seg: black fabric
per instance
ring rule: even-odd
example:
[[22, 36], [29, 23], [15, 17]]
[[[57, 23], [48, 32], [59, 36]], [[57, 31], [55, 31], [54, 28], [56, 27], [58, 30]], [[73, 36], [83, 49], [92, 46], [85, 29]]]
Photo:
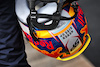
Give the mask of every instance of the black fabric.
[[26, 59], [25, 47], [22, 35], [21, 29], [18, 23], [15, 12], [15, 0], [0, 0], [0, 67], [30, 67], [27, 62]]

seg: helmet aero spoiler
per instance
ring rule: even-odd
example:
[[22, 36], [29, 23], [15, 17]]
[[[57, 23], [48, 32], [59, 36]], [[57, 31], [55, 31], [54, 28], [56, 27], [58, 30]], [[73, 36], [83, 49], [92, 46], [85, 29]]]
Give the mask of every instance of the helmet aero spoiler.
[[81, 54], [87, 47], [89, 44], [91, 39], [88, 33], [87, 26], [87, 21], [82, 10], [78, 4], [78, 3], [72, 1], [74, 0], [16, 0], [16, 13], [18, 17], [18, 20], [25, 35], [29, 41], [29, 42], [32, 46], [34, 48], [40, 52], [48, 56], [53, 57], [59, 60], [66, 61], [74, 58]]

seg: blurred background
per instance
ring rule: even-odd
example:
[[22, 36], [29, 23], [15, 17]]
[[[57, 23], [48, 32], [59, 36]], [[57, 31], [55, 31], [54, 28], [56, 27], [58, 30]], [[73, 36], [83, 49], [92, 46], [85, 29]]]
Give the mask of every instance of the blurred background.
[[85, 57], [93, 63], [96, 67], [100, 67], [100, 42], [99, 44], [100, 40], [100, 25], [99, 27], [100, 23], [100, 0], [79, 0], [79, 3], [81, 7], [82, 8], [84, 13], [87, 18], [88, 22], [88, 29], [89, 33], [91, 36], [92, 40], [90, 45], [84, 53], [83, 53]]
[[56, 59], [49, 57], [44, 55], [32, 48], [30, 44], [29, 44], [25, 38], [24, 37], [25, 42], [27, 55], [27, 59], [29, 63], [32, 67], [100, 67], [100, 60], [99, 62], [100, 58], [99, 59], [100, 55], [100, 48], [99, 41], [100, 43], [99, 39], [100, 40], [99, 36], [100, 38], [100, 32], [99, 28], [100, 30], [99, 24], [100, 26], [100, 20], [99, 22], [100, 18], [100, 9], [99, 4], [100, 6], [100, 0], [79, 0], [78, 2], [84, 13], [88, 21], [88, 31], [91, 36], [92, 40], [89, 46], [84, 52], [84, 53], [79, 56], [76, 58], [69, 61], [64, 62], [56, 60]]

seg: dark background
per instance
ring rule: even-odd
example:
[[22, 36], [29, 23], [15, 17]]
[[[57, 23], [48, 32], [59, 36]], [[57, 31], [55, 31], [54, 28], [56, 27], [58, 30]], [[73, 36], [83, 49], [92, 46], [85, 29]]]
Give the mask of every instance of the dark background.
[[87, 18], [88, 22], [88, 31], [91, 36], [92, 40], [89, 46], [83, 54], [88, 58], [86, 59], [89, 59], [96, 67], [100, 67], [100, 60], [99, 62], [100, 58], [100, 0], [79, 0], [78, 2], [84, 13]]

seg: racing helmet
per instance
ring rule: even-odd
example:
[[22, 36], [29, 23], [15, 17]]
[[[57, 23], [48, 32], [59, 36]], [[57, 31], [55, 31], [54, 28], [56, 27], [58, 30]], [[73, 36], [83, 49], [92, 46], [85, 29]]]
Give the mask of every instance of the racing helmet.
[[80, 55], [88, 46], [91, 40], [91, 39], [88, 33], [87, 21], [82, 10], [78, 4], [78, 3], [72, 0], [16, 0], [16, 12], [18, 19], [19, 22], [23, 32], [31, 45], [31, 46], [40, 52], [48, 56], [53, 57], [59, 60], [66, 61], [74, 58]]

